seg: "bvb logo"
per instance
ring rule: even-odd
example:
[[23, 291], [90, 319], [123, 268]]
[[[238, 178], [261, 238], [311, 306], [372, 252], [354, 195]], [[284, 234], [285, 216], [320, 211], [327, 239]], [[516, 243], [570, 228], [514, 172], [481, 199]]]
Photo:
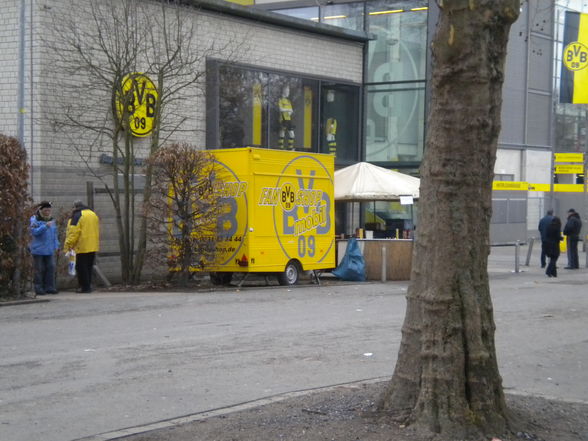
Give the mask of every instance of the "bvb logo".
[[567, 69], [572, 71], [576, 71], [584, 69], [588, 66], [588, 48], [583, 44], [579, 42], [573, 42], [566, 46], [563, 52], [563, 62]]
[[156, 87], [149, 77], [141, 73], [130, 73], [123, 78], [119, 90], [117, 90], [116, 99], [118, 117], [123, 121], [123, 125], [135, 136], [140, 137], [144, 137], [149, 135], [153, 129], [154, 125], [158, 93]]
[[281, 188], [280, 197], [280, 202], [282, 207], [284, 211], [290, 211], [293, 209], [295, 202], [295, 195], [294, 186], [290, 183], [284, 183]]

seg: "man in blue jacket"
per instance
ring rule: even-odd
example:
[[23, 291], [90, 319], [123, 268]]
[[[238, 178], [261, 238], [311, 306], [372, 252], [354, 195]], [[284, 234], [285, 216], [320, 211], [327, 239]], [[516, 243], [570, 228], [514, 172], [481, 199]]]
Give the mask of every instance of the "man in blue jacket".
[[55, 282], [55, 253], [59, 248], [58, 234], [56, 223], [51, 215], [52, 207], [50, 203], [42, 200], [36, 212], [30, 219], [30, 228], [32, 236], [31, 251], [34, 261], [34, 287], [36, 295], [53, 294], [57, 294]]

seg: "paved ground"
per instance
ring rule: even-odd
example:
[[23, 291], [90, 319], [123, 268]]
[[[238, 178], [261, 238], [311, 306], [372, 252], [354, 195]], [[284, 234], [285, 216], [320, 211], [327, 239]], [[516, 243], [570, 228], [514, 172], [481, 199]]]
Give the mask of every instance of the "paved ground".
[[[322, 286], [308, 285], [290, 289], [279, 287], [252, 287], [215, 292], [169, 293], [98, 293], [90, 295], [60, 294], [49, 302], [0, 307], [0, 441], [70, 440], [199, 412], [287, 392], [390, 375], [394, 366], [404, 311], [404, 299], [407, 283], [327, 284]], [[548, 279], [537, 266], [537, 249], [530, 267], [520, 266], [521, 273], [514, 273], [514, 248], [494, 248], [489, 265], [497, 326], [497, 349], [505, 387], [511, 392], [537, 394], [571, 400], [587, 400], [588, 387], [588, 330], [584, 321], [588, 313], [588, 270], [560, 271], [559, 279]], [[522, 248], [520, 261], [524, 264], [526, 248]]]

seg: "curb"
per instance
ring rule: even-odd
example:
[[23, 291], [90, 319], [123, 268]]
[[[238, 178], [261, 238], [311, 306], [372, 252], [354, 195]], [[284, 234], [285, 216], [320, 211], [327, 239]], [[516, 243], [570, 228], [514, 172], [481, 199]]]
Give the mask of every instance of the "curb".
[[[72, 440], [73, 441], [115, 441], [128, 436], [137, 435], [165, 428], [172, 428], [181, 425], [246, 410], [284, 401], [290, 399], [322, 392], [328, 392], [343, 387], [355, 388], [365, 385], [373, 384], [390, 380], [392, 376], [385, 376], [320, 387], [283, 393], [224, 407], [209, 410], [174, 418], [162, 420], [143, 425], [126, 428]], [[549, 400], [563, 402], [570, 404], [579, 404], [588, 405], [588, 401], [563, 399], [547, 395], [511, 390], [504, 388], [505, 395], [511, 395], [527, 397], [537, 397]]]
[[127, 436], [136, 435], [160, 429], [169, 428], [210, 418], [229, 414], [275, 403], [290, 399], [321, 392], [326, 392], [334, 390], [341, 387], [359, 387], [362, 385], [372, 384], [389, 380], [391, 376], [386, 376], [327, 386], [284, 393], [228, 406], [169, 419], [167, 419], [143, 425], [126, 428], [114, 431], [76, 439], [71, 441], [114, 441]]
[[25, 304], [44, 303], [48, 302], [51, 300], [49, 299], [38, 299], [34, 298], [36, 299], [24, 299], [8, 301], [4, 301], [0, 302], [0, 307], [9, 306], [21, 305]]

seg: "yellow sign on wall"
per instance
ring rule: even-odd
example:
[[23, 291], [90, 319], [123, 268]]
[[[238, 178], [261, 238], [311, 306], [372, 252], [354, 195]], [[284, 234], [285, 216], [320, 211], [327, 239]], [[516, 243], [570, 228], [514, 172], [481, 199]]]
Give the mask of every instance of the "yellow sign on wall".
[[520, 191], [524, 191], [528, 190], [529, 185], [527, 182], [511, 181], [493, 181], [493, 190], [499, 190]]
[[559, 164], [555, 165], [555, 173], [558, 174], [580, 174], [584, 172], [584, 165], [582, 164]]
[[158, 97], [158, 93], [156, 87], [149, 77], [141, 73], [132, 73], [127, 75], [122, 79], [121, 92], [117, 97], [118, 118], [129, 118], [123, 125], [131, 131], [134, 136], [140, 137], [144, 137], [149, 135], [153, 129], [156, 115], [156, 105]]
[[555, 162], [560, 163], [580, 163], [584, 162], [584, 154], [582, 153], [555, 153]]
[[584, 192], [584, 184], [555, 184], [552, 186], [549, 184], [545, 184], [510, 181], [494, 181], [492, 188], [493, 190], [510, 191], [526, 191], [549, 192], [551, 191], [556, 192], [573, 193]]

